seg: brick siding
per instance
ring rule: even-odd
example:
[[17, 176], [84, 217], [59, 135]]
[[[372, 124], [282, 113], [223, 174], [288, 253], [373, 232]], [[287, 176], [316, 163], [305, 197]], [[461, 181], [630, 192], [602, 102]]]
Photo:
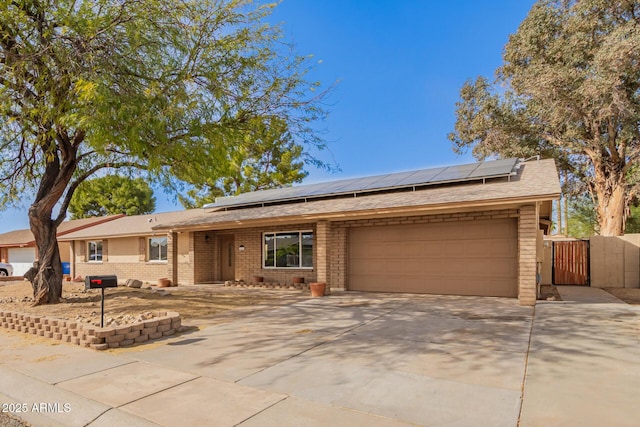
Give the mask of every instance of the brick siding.
[[[422, 224], [490, 219], [518, 218], [518, 292], [521, 305], [534, 305], [536, 296], [536, 233], [538, 229], [538, 216], [536, 205], [530, 205], [517, 209], [502, 209], [386, 218], [364, 219], [314, 223], [305, 223], [277, 226], [254, 227], [245, 229], [203, 231], [174, 234], [168, 237], [169, 262], [165, 264], [143, 262], [119, 263], [105, 262], [101, 263], [84, 263], [84, 242], [80, 242], [76, 249], [75, 275], [116, 274], [120, 279], [133, 278], [148, 281], [156, 280], [161, 277], [170, 277], [179, 284], [195, 284], [222, 280], [220, 261], [220, 243], [223, 235], [234, 235], [233, 253], [235, 270], [235, 281], [251, 282], [253, 276], [260, 276], [267, 283], [293, 283], [293, 277], [304, 277], [306, 284], [317, 280], [324, 281], [333, 289], [348, 289], [348, 262], [349, 228], [409, 224]], [[268, 232], [303, 231], [308, 230], [314, 232], [313, 268], [303, 269], [266, 268], [262, 267], [263, 233]]]
[[[160, 278], [164, 278], [169, 277], [169, 268], [168, 262], [148, 262], [135, 254], [139, 251], [139, 247], [130, 248], [131, 244], [142, 246], [142, 241], [146, 246], [146, 238], [142, 237], [138, 239], [132, 238], [128, 238], [129, 242], [128, 247], [132, 250], [127, 254], [117, 253], [113, 250], [117, 245], [122, 251], [123, 241], [117, 242], [117, 239], [110, 239], [114, 244], [109, 244], [107, 239], [103, 240], [103, 247], [109, 247], [109, 256], [105, 259], [103, 250], [103, 262], [87, 262], [86, 246], [88, 241], [74, 241], [70, 248], [73, 269], [72, 274], [75, 277], [80, 276], [84, 277], [92, 275], [117, 275], [119, 282], [123, 282], [129, 279], [136, 279], [144, 282], [155, 283]], [[120, 258], [120, 262], [115, 260]]]
[[136, 279], [154, 284], [160, 278], [164, 278], [168, 277], [168, 264], [164, 262], [149, 263], [149, 262], [116, 263], [112, 262], [83, 262], [75, 264], [75, 275], [85, 277], [91, 275], [117, 275], [119, 283], [130, 279]]
[[536, 244], [538, 225], [538, 220], [537, 209], [535, 205], [529, 205], [520, 207], [518, 225], [518, 297], [521, 305], [530, 306], [534, 306], [537, 298], [536, 275], [537, 270], [536, 257], [537, 248]]
[[[276, 283], [292, 283], [294, 277], [304, 277], [306, 283], [316, 281], [317, 273], [317, 236], [315, 223], [305, 223], [275, 227], [271, 226], [245, 229], [235, 231], [235, 258], [236, 280], [243, 280], [247, 282], [251, 281], [253, 276], [259, 276], [263, 277], [265, 282]], [[268, 232], [284, 232], [287, 231], [313, 231], [314, 235], [313, 258], [313, 268], [305, 268], [301, 269], [293, 268], [264, 268], [262, 261], [263, 233]], [[244, 245], [244, 251], [240, 252], [238, 249], [240, 245]]]

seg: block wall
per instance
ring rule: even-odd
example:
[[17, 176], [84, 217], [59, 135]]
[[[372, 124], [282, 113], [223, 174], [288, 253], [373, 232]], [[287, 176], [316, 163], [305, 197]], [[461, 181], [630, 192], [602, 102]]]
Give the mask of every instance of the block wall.
[[592, 287], [597, 287], [640, 288], [640, 234], [629, 234], [621, 236], [594, 236], [590, 237], [590, 283]]
[[6, 311], [0, 311], [0, 327], [20, 332], [26, 333], [73, 344], [98, 350], [104, 350], [111, 348], [125, 347], [173, 335], [181, 329], [181, 319], [179, 314], [174, 312], [154, 312], [154, 318], [134, 324], [121, 326], [113, 326], [101, 328], [85, 323], [30, 314]]

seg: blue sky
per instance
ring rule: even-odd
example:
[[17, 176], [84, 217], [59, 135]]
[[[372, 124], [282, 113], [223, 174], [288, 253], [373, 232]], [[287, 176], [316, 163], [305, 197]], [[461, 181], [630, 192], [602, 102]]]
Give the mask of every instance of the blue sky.
[[[328, 100], [329, 118], [320, 124], [330, 149], [316, 154], [323, 160], [337, 163], [341, 171], [334, 174], [312, 168], [306, 182], [315, 182], [470, 162], [474, 159], [468, 154], [460, 156], [454, 154], [446, 135], [454, 129], [455, 105], [463, 82], [479, 75], [493, 77], [495, 69], [500, 66], [502, 51], [510, 33], [515, 32], [533, 4], [534, 0], [469, 0], [447, 1], [423, 0], [284, 0], [276, 9], [269, 21], [282, 24], [285, 38], [293, 42], [299, 55], [312, 54], [315, 61], [321, 61], [310, 76], [310, 80], [319, 80], [326, 86], [339, 82]], [[28, 227], [27, 213], [25, 209], [0, 212], [1, 232]], [[183, 209], [172, 197], [157, 191], [157, 212]]]

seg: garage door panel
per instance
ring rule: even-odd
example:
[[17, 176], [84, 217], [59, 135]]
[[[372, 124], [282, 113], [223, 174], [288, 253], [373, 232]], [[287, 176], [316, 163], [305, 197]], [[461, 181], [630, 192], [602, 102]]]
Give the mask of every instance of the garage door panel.
[[396, 241], [388, 242], [371, 242], [365, 245], [359, 244], [354, 247], [354, 253], [366, 253], [365, 258], [388, 259], [395, 259], [399, 260], [404, 259], [418, 258], [422, 259], [426, 257], [447, 259], [445, 258], [456, 257], [461, 254], [480, 257], [487, 257], [487, 253], [492, 254], [488, 256], [508, 255], [513, 248], [493, 245], [490, 242], [487, 248], [487, 242], [464, 242], [458, 239], [445, 241], [440, 240], [418, 241], [410, 241], [402, 242]]
[[351, 229], [349, 253], [349, 290], [451, 294], [464, 295], [517, 296], [517, 224], [515, 219], [452, 222], [432, 224], [383, 226]]
[[425, 292], [424, 277], [420, 276], [406, 276], [402, 278], [402, 285], [395, 289], [391, 290], [388, 284], [398, 279], [393, 276], [384, 277], [372, 275], [370, 276], [366, 275], [359, 278], [368, 283], [366, 291], [381, 292], [429, 293], [447, 295], [490, 296], [504, 296], [515, 297], [518, 295], [513, 294], [513, 280], [496, 277], [487, 282], [481, 281], [471, 281], [466, 278], [457, 278], [453, 279], [443, 276], [437, 276], [433, 277], [429, 287], [429, 292]]
[[466, 242], [463, 247], [464, 255], [476, 258], [485, 258], [489, 259], [499, 257], [511, 258], [517, 250], [517, 241], [509, 242], [505, 242], [499, 239], [488, 239], [483, 241], [476, 241]]
[[8, 248], [8, 261], [12, 264], [14, 271], [14, 276], [22, 276], [32, 267], [36, 257], [35, 254], [35, 248], [31, 247], [26, 247], [22, 248]]

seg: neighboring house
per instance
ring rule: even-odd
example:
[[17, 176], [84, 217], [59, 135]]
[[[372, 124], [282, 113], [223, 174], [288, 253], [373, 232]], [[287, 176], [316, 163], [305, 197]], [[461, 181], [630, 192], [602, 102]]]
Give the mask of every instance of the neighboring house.
[[[229, 280], [251, 281], [252, 276], [262, 276], [266, 282], [291, 282], [294, 276], [303, 276], [305, 280], [326, 282], [331, 288], [348, 290], [518, 297], [522, 305], [535, 305], [536, 279], [542, 255], [542, 233], [547, 233], [551, 222], [552, 201], [560, 196], [558, 174], [553, 160], [522, 161], [507, 159], [440, 168], [260, 191], [222, 198], [200, 210], [177, 213], [175, 217], [155, 215], [159, 221], [142, 230], [131, 224], [130, 241], [119, 243], [117, 252], [110, 238], [120, 231], [120, 224], [138, 217], [128, 217], [100, 227], [112, 229], [112, 234], [96, 235], [97, 227], [73, 234], [73, 239], [83, 238], [75, 244], [75, 271], [115, 273], [119, 264], [111, 255], [128, 250], [137, 270], [123, 270], [124, 278], [152, 278], [166, 276], [180, 285]], [[148, 270], [156, 253], [165, 254], [161, 236], [166, 236], [166, 259], [162, 268]], [[100, 268], [88, 269], [101, 255], [103, 260]], [[105, 260], [105, 238], [108, 242], [109, 262]], [[98, 247], [102, 238], [102, 254]]]
[[[30, 229], [22, 229], [0, 234], [0, 262], [6, 262], [11, 263], [14, 268], [14, 276], [22, 276], [32, 266], [34, 261], [38, 258], [37, 250], [33, 234]], [[123, 214], [101, 217], [95, 217], [75, 220], [65, 221], [58, 227], [57, 234], [58, 238], [72, 232], [99, 224], [105, 223], [124, 216]], [[59, 247], [61, 262], [69, 262], [69, 243], [59, 241]]]
[[[194, 209], [185, 211], [131, 216], [124, 216], [112, 221], [89, 228], [66, 234], [58, 240], [68, 245], [71, 273], [72, 277], [92, 275], [116, 275], [120, 281], [132, 278], [152, 282], [168, 276], [168, 254], [167, 233], [163, 231], [156, 231], [151, 228], [161, 223], [185, 220], [202, 215], [202, 209]], [[190, 247], [180, 247], [180, 253], [188, 253]]]

